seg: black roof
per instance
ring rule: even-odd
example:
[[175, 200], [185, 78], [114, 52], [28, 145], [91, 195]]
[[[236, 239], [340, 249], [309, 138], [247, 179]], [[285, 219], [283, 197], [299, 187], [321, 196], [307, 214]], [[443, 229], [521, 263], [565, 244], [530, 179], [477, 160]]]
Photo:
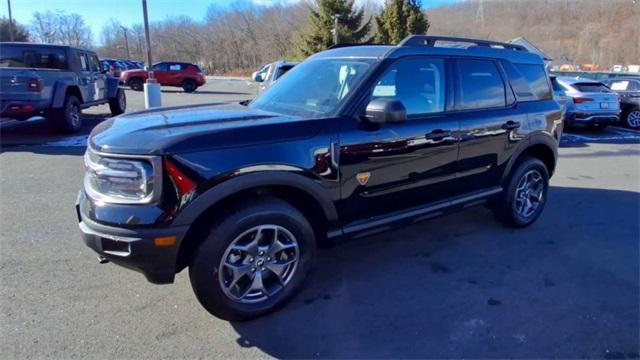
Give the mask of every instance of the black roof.
[[17, 45], [31, 47], [36, 47], [43, 48], [41, 47], [54, 48], [67, 48], [81, 51], [94, 52], [96, 51], [90, 49], [74, 46], [59, 44], [36, 43], [34, 42], [0, 42], [0, 46], [9, 45]]

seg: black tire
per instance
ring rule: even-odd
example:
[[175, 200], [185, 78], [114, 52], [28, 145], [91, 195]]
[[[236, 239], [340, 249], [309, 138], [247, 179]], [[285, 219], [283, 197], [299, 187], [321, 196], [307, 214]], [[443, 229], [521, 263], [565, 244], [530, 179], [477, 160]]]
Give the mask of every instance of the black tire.
[[133, 78], [128, 81], [128, 84], [131, 89], [135, 91], [142, 91], [144, 82], [141, 78], [136, 78]]
[[[510, 227], [521, 228], [531, 225], [539, 216], [543, 210], [546, 203], [549, 180], [549, 173], [544, 163], [538, 158], [527, 156], [520, 161], [516, 166], [510, 178], [506, 184], [505, 190], [500, 199], [494, 204], [493, 209], [496, 216], [503, 224]], [[522, 203], [519, 196], [524, 192], [517, 189], [522, 182], [525, 175], [532, 176], [539, 174], [542, 187], [540, 201], [531, 201], [538, 192], [532, 191], [531, 197], [525, 190], [523, 199], [529, 198], [531, 203], [537, 203], [537, 207], [529, 214], [523, 215], [518, 209]]]
[[120, 115], [126, 111], [126, 98], [125, 91], [119, 87], [117, 90], [116, 96], [110, 99], [109, 100], [109, 105], [111, 113], [114, 116]]
[[640, 129], [640, 108], [636, 108], [628, 111], [626, 113], [623, 118], [624, 122], [624, 125], [632, 129], [636, 130]]
[[[232, 321], [252, 319], [272, 311], [286, 303], [298, 292], [311, 268], [315, 253], [316, 243], [313, 229], [303, 214], [286, 202], [275, 198], [264, 198], [240, 207], [229, 213], [211, 227], [209, 234], [200, 245], [190, 263], [189, 274], [193, 290], [199, 301], [208, 312], [219, 318]], [[265, 258], [266, 254], [260, 254], [260, 258], [234, 254], [230, 249], [232, 244], [238, 239], [244, 239], [240, 235], [251, 232], [260, 225], [275, 226], [283, 228], [293, 236], [298, 246], [297, 261], [284, 286], [280, 287], [283, 282], [275, 282], [276, 289], [271, 296], [253, 303], [245, 303], [228, 295], [222, 287], [227, 268], [222, 265], [223, 258], [230, 259], [236, 255], [235, 263], [240, 261], [240, 265], [253, 267], [250, 273], [245, 267], [245, 274], [237, 277], [250, 287], [256, 274], [266, 283], [275, 275], [269, 266], [275, 259]], [[255, 272], [254, 266], [261, 260], [266, 261], [259, 264], [265, 272]], [[243, 291], [237, 287], [231, 286], [226, 289]], [[270, 236], [264, 235], [260, 238], [267, 240]], [[261, 296], [265, 292], [260, 291]]]
[[60, 130], [65, 133], [74, 133], [80, 130], [82, 126], [81, 107], [81, 102], [75, 95], [67, 95], [63, 105], [60, 109], [55, 109], [52, 113], [54, 120], [57, 124]]
[[191, 93], [193, 92], [197, 89], [197, 85], [195, 81], [192, 79], [185, 79], [182, 83], [182, 87], [185, 93]]

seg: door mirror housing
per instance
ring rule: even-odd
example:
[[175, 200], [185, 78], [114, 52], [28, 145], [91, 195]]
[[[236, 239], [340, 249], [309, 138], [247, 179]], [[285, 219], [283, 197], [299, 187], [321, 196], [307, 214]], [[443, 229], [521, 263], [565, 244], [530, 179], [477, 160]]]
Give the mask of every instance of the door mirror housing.
[[381, 98], [370, 101], [366, 108], [366, 116], [367, 120], [373, 123], [398, 123], [406, 121], [407, 118], [405, 106], [399, 100], [393, 99], [386, 99]]
[[254, 72], [251, 77], [253, 81], [258, 82], [262, 82], [264, 81], [263, 77], [263, 73], [259, 72]]

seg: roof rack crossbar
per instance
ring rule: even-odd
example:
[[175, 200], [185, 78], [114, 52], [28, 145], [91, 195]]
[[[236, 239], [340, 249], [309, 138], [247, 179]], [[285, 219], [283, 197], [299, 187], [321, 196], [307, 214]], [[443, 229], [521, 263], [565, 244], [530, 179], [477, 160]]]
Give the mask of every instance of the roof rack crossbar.
[[528, 51], [526, 48], [520, 45], [494, 41], [466, 38], [449, 37], [439, 36], [415, 35], [410, 35], [401, 41], [398, 45], [400, 47], [417, 47], [421, 46], [434, 47], [437, 42], [449, 42], [468, 43], [483, 47], [501, 47], [505, 49], [509, 49], [519, 51]]

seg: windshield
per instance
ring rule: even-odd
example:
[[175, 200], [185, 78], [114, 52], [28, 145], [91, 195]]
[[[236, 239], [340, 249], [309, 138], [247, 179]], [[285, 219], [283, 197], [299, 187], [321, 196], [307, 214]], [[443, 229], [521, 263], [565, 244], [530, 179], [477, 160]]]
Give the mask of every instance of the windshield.
[[290, 70], [287, 75], [278, 81], [262, 95], [252, 102], [250, 106], [252, 108], [291, 115], [296, 115], [314, 118], [326, 116], [336, 111], [352, 89], [356, 87], [370, 67], [374, 60], [370, 59], [318, 59], [304, 62]]

